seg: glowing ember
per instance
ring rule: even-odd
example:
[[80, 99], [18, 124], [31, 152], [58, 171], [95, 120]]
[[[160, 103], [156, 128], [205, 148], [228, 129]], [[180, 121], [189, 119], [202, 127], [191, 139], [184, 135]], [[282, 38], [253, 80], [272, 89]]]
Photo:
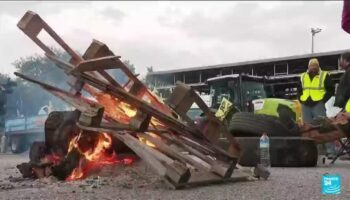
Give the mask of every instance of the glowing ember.
[[132, 108], [129, 104], [122, 102], [108, 94], [104, 93], [101, 93], [95, 96], [97, 100], [100, 104], [104, 106], [106, 115], [115, 120], [124, 123], [128, 123], [131, 117], [135, 116], [136, 114], [136, 109]]
[[45, 157], [41, 160], [45, 163], [46, 162], [50, 162], [54, 164], [55, 165], [59, 163], [61, 161], [62, 157], [60, 157], [60, 156], [53, 153], [45, 155]]
[[73, 149], [77, 149], [83, 156], [79, 162], [79, 166], [76, 167], [71, 174], [66, 180], [68, 181], [80, 179], [87, 177], [91, 171], [97, 170], [104, 166], [108, 165], [112, 165], [118, 163], [129, 165], [133, 163], [133, 159], [129, 158], [121, 158], [123, 159], [118, 158], [116, 154], [112, 149], [112, 138], [108, 134], [104, 133], [98, 134], [98, 137], [94, 147], [92, 147], [85, 151], [82, 151], [79, 145], [79, 141], [83, 133], [82, 131], [79, 135], [72, 139], [69, 145], [69, 152], [73, 150]]
[[120, 102], [120, 106], [127, 116], [130, 118], [135, 116], [137, 111], [135, 109], [131, 108], [131, 107], [130, 105], [123, 102]]
[[151, 147], [154, 148], [156, 147], [154, 144], [144, 138], [145, 137], [139, 136], [138, 138], [140, 142], [144, 143], [142, 144], [146, 144], [146, 145]]
[[[155, 146], [154, 144], [143, 137], [142, 136], [138, 136], [139, 141], [143, 142], [142, 143], [147, 145], [148, 146], [153, 147], [151, 148], [156, 148], [156, 144]], [[149, 135], [155, 138], [161, 139], [159, 136], [151, 132], [146, 132], [145, 134]]]

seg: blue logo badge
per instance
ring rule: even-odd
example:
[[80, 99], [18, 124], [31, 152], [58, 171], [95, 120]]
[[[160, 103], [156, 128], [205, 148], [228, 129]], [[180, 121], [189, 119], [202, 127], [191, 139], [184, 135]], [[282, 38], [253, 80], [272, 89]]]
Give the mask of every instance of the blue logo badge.
[[340, 194], [341, 192], [341, 178], [339, 174], [325, 174], [323, 175], [322, 176], [322, 194]]

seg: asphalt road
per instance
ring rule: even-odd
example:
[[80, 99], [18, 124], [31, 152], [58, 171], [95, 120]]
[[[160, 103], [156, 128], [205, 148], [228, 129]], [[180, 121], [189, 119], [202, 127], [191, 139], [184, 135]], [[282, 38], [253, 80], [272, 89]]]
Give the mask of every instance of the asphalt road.
[[[0, 199], [87, 199], [159, 199], [163, 200], [168, 199], [245, 199], [249, 200], [254, 199], [262, 200], [273, 199], [279, 200], [290, 199], [302, 200], [303, 199], [350, 199], [350, 161], [337, 161], [334, 166], [327, 166], [312, 168], [272, 168], [269, 180], [249, 181], [206, 186], [174, 191], [167, 188], [165, 184], [141, 161], [136, 162], [130, 167], [117, 166], [104, 169], [99, 175], [80, 181], [66, 182], [58, 181], [53, 178], [47, 178], [39, 180], [28, 180], [22, 179], [16, 168], [17, 164], [28, 161], [27, 155], [8, 155], [0, 154]], [[321, 178], [323, 173], [338, 173], [341, 177], [342, 186], [340, 195], [321, 195]]]

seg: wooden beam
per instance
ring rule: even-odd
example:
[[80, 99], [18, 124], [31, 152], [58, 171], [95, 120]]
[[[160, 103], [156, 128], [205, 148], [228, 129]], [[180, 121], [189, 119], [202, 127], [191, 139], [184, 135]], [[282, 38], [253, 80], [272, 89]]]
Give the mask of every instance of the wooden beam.
[[154, 153], [154, 150], [150, 147], [142, 143], [134, 137], [128, 134], [122, 134], [115, 132], [110, 132], [110, 134], [120, 140], [136, 153], [139, 157], [154, 169], [159, 175], [168, 179], [171, 183], [176, 184], [186, 183], [190, 179], [191, 174], [188, 168], [175, 162], [169, 164], [165, 162], [161, 162], [160, 160], [164, 160], [164, 156], [159, 156], [159, 153]]
[[107, 57], [102, 57], [86, 60], [81, 62], [73, 69], [72, 69], [71, 73], [78, 72], [83, 73], [83, 72], [100, 70], [113, 69], [119, 68], [120, 67], [116, 66], [115, 60], [120, 58], [120, 56], [105, 56]]

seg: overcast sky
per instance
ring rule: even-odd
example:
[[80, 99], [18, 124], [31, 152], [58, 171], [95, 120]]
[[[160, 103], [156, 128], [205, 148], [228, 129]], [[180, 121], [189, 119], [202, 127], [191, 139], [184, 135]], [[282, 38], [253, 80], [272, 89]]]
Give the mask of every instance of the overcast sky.
[[[153, 66], [156, 71], [179, 68], [183, 68], [276, 57], [305, 54], [311, 52], [311, 38], [310, 27], [317, 27], [322, 28], [322, 32], [316, 35], [315, 44], [315, 52], [322, 52], [345, 49], [350, 49], [350, 36], [341, 29], [341, 24], [342, 1], [318, 2], [314, 1], [302, 2], [237, 2], [211, 2], [207, 1], [183, 2], [167, 2], [163, 1], [155, 2], [132, 2], [0, 2], [0, 58], [1, 62], [0, 73], [11, 73], [15, 70], [12, 63], [20, 57], [44, 53], [15, 26], [27, 9], [38, 13], [73, 49], [84, 52], [94, 38], [106, 43], [116, 54], [134, 63], [138, 73], [146, 74], [146, 67]], [[49, 41], [50, 46], [54, 44]]]

